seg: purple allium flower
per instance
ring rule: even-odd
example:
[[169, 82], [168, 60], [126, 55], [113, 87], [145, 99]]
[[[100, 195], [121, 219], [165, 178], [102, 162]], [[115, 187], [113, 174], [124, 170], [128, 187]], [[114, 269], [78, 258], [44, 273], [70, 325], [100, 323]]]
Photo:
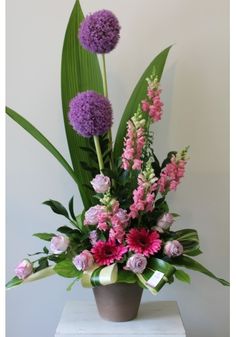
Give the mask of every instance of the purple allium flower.
[[115, 48], [118, 42], [120, 35], [119, 36], [120, 31], [120, 27], [119, 22], [115, 15], [111, 11], [107, 10], [101, 10], [87, 16], [81, 24], [78, 35], [80, 41], [83, 47], [89, 51], [95, 53], [99, 53], [101, 54], [108, 53]]
[[111, 127], [112, 123], [112, 108], [110, 103], [108, 99], [101, 95], [93, 91], [86, 91], [79, 94], [73, 98], [70, 102], [69, 119], [70, 123], [76, 132], [80, 134], [85, 137], [98, 136], [103, 134], [108, 131]]

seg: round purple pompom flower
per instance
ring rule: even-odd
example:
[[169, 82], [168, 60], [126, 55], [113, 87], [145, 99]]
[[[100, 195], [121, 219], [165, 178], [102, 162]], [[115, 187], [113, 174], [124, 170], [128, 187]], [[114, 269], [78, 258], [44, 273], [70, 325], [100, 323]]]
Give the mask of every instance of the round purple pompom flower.
[[78, 36], [81, 43], [84, 48], [91, 52], [96, 53], [105, 54], [103, 53], [108, 53], [115, 48], [118, 42], [120, 35], [119, 36], [120, 31], [120, 27], [119, 22], [115, 15], [111, 11], [107, 10], [101, 10], [87, 16], [81, 24], [80, 27]]
[[110, 103], [108, 99], [101, 95], [93, 91], [88, 91], [80, 93], [71, 100], [69, 106], [70, 107], [69, 114], [69, 119], [70, 123], [76, 132], [80, 134], [85, 137], [97, 136], [101, 135], [105, 133], [111, 128], [112, 122], [112, 108]]

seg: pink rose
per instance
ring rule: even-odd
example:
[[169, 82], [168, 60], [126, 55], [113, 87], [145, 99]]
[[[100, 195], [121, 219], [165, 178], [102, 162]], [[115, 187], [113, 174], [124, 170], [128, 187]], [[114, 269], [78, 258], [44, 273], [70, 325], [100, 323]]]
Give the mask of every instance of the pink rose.
[[94, 261], [93, 256], [88, 250], [84, 250], [81, 254], [78, 255], [73, 258], [73, 263], [75, 267], [79, 270], [83, 270], [83, 271], [90, 268], [93, 264]]
[[169, 257], [175, 257], [179, 256], [183, 254], [183, 250], [184, 250], [182, 245], [179, 241], [175, 240], [171, 241], [169, 241], [165, 244], [164, 249], [164, 254], [168, 256]]
[[122, 226], [126, 227], [129, 221], [129, 217], [126, 210], [122, 209], [123, 208], [119, 208], [117, 212], [113, 215], [111, 219], [112, 225], [124, 225]]
[[167, 230], [169, 230], [170, 226], [173, 224], [174, 220], [174, 218], [172, 214], [170, 213], [164, 213], [164, 215], [160, 218], [157, 220], [157, 224], [155, 228], [157, 230], [161, 233], [162, 233]]
[[28, 277], [28, 276], [32, 274], [33, 270], [33, 266], [31, 262], [30, 261], [25, 259], [16, 267], [15, 272], [16, 276], [20, 279], [24, 279]]
[[95, 192], [100, 193], [105, 193], [109, 191], [110, 187], [110, 178], [101, 174], [99, 174], [95, 176], [95, 177], [91, 182], [92, 185], [95, 191]]
[[106, 209], [105, 207], [100, 205], [96, 205], [88, 209], [86, 213], [85, 214], [85, 219], [84, 224], [87, 225], [97, 225], [99, 221], [99, 217]]
[[132, 271], [133, 273], [137, 273], [141, 274], [145, 269], [147, 265], [147, 260], [145, 256], [141, 254], [137, 253], [137, 254], [132, 255], [128, 260], [124, 269]]
[[69, 245], [69, 238], [63, 235], [55, 235], [51, 240], [50, 247], [51, 251], [55, 254], [60, 254], [66, 251]]

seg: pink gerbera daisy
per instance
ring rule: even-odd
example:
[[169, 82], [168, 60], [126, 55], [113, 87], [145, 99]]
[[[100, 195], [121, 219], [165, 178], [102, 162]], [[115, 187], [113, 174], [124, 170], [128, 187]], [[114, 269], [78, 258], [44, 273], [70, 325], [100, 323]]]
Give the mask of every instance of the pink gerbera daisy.
[[160, 237], [159, 233], [155, 231], [149, 231], [143, 228], [141, 229], [132, 228], [134, 229], [131, 229], [127, 236], [127, 243], [130, 250], [136, 252], [134, 253], [138, 253], [142, 254], [147, 257], [154, 254], [160, 250], [161, 248], [162, 241], [159, 239]]
[[116, 244], [116, 242], [115, 241], [110, 239], [106, 242], [101, 240], [97, 242], [93, 248], [91, 250], [94, 256], [95, 261], [98, 265], [102, 266], [103, 265], [109, 265], [113, 263], [114, 261], [118, 261], [122, 259], [123, 255], [127, 252], [127, 247], [124, 246], [120, 244]]

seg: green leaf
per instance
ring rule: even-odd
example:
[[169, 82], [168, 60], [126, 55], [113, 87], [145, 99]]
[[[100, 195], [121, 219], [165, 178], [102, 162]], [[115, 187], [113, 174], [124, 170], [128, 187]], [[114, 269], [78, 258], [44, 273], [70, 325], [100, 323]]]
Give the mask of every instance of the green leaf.
[[157, 56], [154, 59], [147, 68], [140, 79], [133, 92], [129, 100], [124, 112], [118, 129], [114, 147], [114, 157], [116, 161], [120, 157], [123, 150], [123, 142], [126, 132], [126, 125], [128, 121], [133, 115], [136, 110], [137, 110], [138, 106], [145, 97], [146, 95], [147, 85], [146, 78], [152, 74], [154, 66], [159, 80], [161, 79], [162, 74], [168, 54], [171, 46], [164, 50]]
[[133, 272], [129, 271], [119, 270], [118, 273], [118, 277], [117, 282], [120, 283], [136, 283], [137, 281], [136, 273], [135, 275]]
[[48, 241], [52, 241], [50, 240], [56, 235], [53, 233], [37, 233], [33, 234], [33, 236], [37, 237], [42, 240]]
[[39, 259], [38, 263], [38, 267], [36, 268], [35, 268], [34, 272], [37, 272], [46, 268], [50, 266], [49, 265], [47, 257], [43, 257]]
[[44, 253], [47, 254], [49, 253], [49, 251], [47, 247], [45, 246], [43, 249]]
[[78, 179], [75, 173], [71, 167], [65, 159], [60, 153], [44, 135], [22, 116], [10, 108], [6, 106], [6, 114], [9, 116], [30, 134], [42, 145], [55, 157], [66, 170], [74, 180], [78, 185]]
[[64, 234], [68, 235], [68, 236], [74, 232], [75, 231], [71, 228], [67, 226], [62, 226], [58, 228], [57, 231]]
[[69, 202], [69, 208], [70, 214], [73, 220], [76, 220], [76, 217], [74, 213], [73, 201], [73, 197], [72, 197]]
[[72, 261], [68, 260], [65, 260], [60, 262], [55, 265], [54, 270], [58, 275], [68, 278], [72, 278], [77, 277], [77, 278], [81, 276], [83, 272], [82, 271], [78, 271], [74, 265], [73, 265]]
[[187, 273], [182, 270], [176, 270], [175, 273], [175, 277], [179, 280], [186, 283], [190, 283], [191, 282], [191, 278], [190, 277]]
[[[93, 193], [92, 191], [85, 188], [83, 184], [89, 184], [92, 179], [92, 174], [82, 167], [80, 163], [81, 158], [91, 167], [92, 162], [89, 153], [80, 149], [82, 147], [91, 147], [90, 140], [79, 135], [72, 129], [72, 128], [68, 121], [69, 101], [80, 92], [88, 90], [94, 90], [103, 94], [102, 79], [97, 56], [83, 49], [79, 42], [77, 37], [80, 24], [84, 17], [80, 6], [80, 2], [77, 0], [72, 11], [66, 31], [62, 53], [61, 74], [61, 89], [64, 121], [67, 139], [71, 158], [74, 170], [78, 179], [78, 186], [85, 209], [87, 209], [94, 204], [92, 197]], [[95, 148], [93, 143], [92, 148]]]
[[188, 269], [189, 269], [200, 272], [216, 280], [225, 286], [229, 286], [229, 282], [223, 279], [217, 277], [211, 272], [198, 262], [191, 258], [187, 256], [179, 256], [181, 257], [174, 258], [168, 262], [174, 265], [182, 266]]
[[19, 285], [24, 281], [20, 279], [16, 276], [14, 276], [8, 283], [7, 281], [6, 288], [10, 289], [8, 288], [11, 288]]
[[50, 200], [52, 199], [48, 200], [42, 203], [45, 205], [48, 205], [52, 210], [54, 213], [65, 216], [66, 218], [70, 220], [69, 214], [68, 213], [65, 207], [59, 202], [55, 200]]
[[201, 254], [202, 254], [202, 252], [199, 248], [198, 246], [196, 247], [194, 247], [190, 249], [184, 249], [184, 254], [186, 255], [193, 256], [197, 256]]

